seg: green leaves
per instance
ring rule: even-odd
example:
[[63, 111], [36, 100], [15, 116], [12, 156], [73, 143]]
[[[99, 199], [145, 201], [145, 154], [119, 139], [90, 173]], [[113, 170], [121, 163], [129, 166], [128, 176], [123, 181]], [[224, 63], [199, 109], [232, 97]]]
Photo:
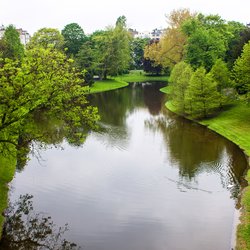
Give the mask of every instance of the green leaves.
[[250, 40], [244, 47], [241, 55], [236, 61], [233, 69], [234, 77], [234, 78], [236, 82], [236, 87], [239, 93], [242, 94], [246, 94], [246, 98], [249, 103], [250, 99], [250, 93], [249, 95], [250, 89]]

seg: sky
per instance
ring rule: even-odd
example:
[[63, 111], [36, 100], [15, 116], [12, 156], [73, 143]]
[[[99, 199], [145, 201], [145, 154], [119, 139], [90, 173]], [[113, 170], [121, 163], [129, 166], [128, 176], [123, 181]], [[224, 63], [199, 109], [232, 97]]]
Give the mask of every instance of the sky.
[[83, 29], [86, 34], [91, 33], [97, 30], [105, 29], [107, 26], [115, 24], [117, 18], [122, 15], [125, 15], [127, 19], [127, 27], [141, 31], [149, 31], [155, 28], [167, 28], [166, 16], [173, 10], [181, 8], [187, 8], [192, 12], [196, 11], [205, 14], [217, 14], [227, 21], [238, 21], [244, 24], [250, 23], [250, 0], [233, 0], [229, 1], [223, 0], [146, 0], [108, 0], [104, 1], [98, 0], [0, 0], [0, 24], [5, 26], [12, 24], [18, 28], [22, 28], [32, 34], [39, 29], [44, 27], [62, 29], [68, 24], [74, 22], [78, 23]]

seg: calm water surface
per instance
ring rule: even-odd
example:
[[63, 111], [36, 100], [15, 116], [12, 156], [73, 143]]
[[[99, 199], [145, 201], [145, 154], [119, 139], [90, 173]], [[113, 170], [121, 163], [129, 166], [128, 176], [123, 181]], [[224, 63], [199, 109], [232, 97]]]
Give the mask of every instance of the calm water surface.
[[212, 132], [198, 125], [176, 117], [164, 108], [165, 97], [159, 90], [160, 84], [147, 84], [132, 84], [129, 88], [93, 95], [90, 99], [92, 104], [98, 106], [101, 117], [101, 132], [93, 132], [89, 134], [84, 144], [79, 147], [70, 146], [65, 140], [62, 148], [52, 148], [45, 150], [39, 150], [39, 159], [32, 157], [25, 169], [17, 174], [11, 185], [10, 200], [15, 201], [21, 193], [34, 195], [33, 202], [35, 212], [49, 214], [57, 226], [68, 224], [69, 229], [64, 236], [68, 240], [87, 250], [226, 250], [230, 249], [235, 210], [239, 188], [246, 165], [244, 155], [236, 146]]

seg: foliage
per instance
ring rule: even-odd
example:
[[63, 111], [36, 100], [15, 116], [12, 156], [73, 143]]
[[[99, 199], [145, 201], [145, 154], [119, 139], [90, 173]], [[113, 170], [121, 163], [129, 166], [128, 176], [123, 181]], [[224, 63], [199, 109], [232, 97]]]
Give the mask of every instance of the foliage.
[[217, 84], [217, 89], [219, 93], [220, 102], [220, 106], [221, 108], [231, 100], [229, 99], [233, 99], [235, 96], [235, 92], [232, 87], [233, 87], [232, 81], [230, 78], [231, 74], [228, 68], [226, 63], [221, 59], [217, 59], [215, 62], [215, 63], [210, 71], [210, 74], [214, 80]]
[[67, 48], [67, 52], [66, 50], [67, 55], [76, 55], [80, 49], [80, 48], [82, 45], [86, 40], [87, 39], [85, 34], [83, 30], [80, 26], [79, 24], [75, 23], [69, 23], [71, 24], [67, 24], [62, 31], [62, 36], [64, 37], [64, 41], [65, 41], [64, 47]]
[[131, 47], [131, 60], [132, 60], [130, 68], [133, 69], [141, 69], [143, 68], [144, 52], [145, 46], [149, 43], [149, 39], [147, 38], [136, 38], [132, 40], [130, 45]]
[[81, 47], [75, 58], [75, 63], [77, 68], [81, 71], [83, 71], [83, 74], [84, 82], [90, 85], [94, 83], [93, 77], [97, 69], [98, 62], [97, 54], [94, 46], [94, 42], [89, 39], [89, 41], [86, 41]]
[[6, 28], [3, 38], [0, 41], [0, 56], [4, 58], [16, 59], [21, 60], [24, 56], [24, 47], [21, 43], [19, 34], [15, 27], [12, 25], [11, 25]]
[[162, 70], [162, 66], [161, 64], [157, 64], [155, 61], [145, 58], [144, 59], [143, 64], [143, 68], [146, 73], [154, 74], [159, 75], [161, 74]]
[[[39, 48], [27, 51], [27, 55], [23, 60], [23, 64], [19, 67], [17, 61], [13, 61], [9, 59], [2, 60], [3, 66], [0, 70], [0, 84], [2, 90], [0, 94], [0, 131], [11, 126], [13, 129], [21, 123], [30, 113], [39, 108], [61, 110], [65, 110], [66, 118], [75, 123], [83, 123], [88, 126], [93, 126], [96, 119], [96, 110], [88, 106], [84, 94], [84, 89], [80, 86], [80, 81], [77, 74], [72, 66], [72, 60], [68, 60], [64, 54], [58, 51], [49, 49]], [[67, 113], [68, 109], [72, 111]]]
[[210, 70], [213, 65], [218, 58], [224, 58], [228, 48], [226, 32], [227, 30], [224, 21], [219, 16], [215, 16], [211, 15], [207, 16], [200, 14], [195, 18], [191, 19], [187, 21], [183, 24], [182, 29], [187, 36], [188, 36], [186, 48], [186, 56], [185, 60], [192, 65], [195, 69], [202, 66], [206, 68], [206, 70]]
[[219, 95], [217, 91], [217, 85], [209, 74], [206, 74], [205, 68], [201, 67], [200, 67], [193, 73], [188, 86], [185, 98], [186, 103], [187, 107], [187, 113], [194, 117], [200, 118], [205, 117], [206, 117], [215, 109], [219, 107], [218, 97]]
[[225, 60], [231, 70], [235, 61], [241, 54], [244, 44], [248, 42], [250, 39], [250, 28], [238, 22], [230, 21], [232, 22], [228, 22], [227, 28], [229, 33], [232, 34], [230, 40], [229, 38], [228, 47], [228, 51], [227, 51]]
[[236, 82], [236, 88], [240, 94], [245, 94], [248, 102], [250, 101], [250, 40], [244, 47], [241, 55], [236, 61], [233, 70], [234, 74], [234, 78]]
[[196, 14], [191, 14], [188, 9], [180, 9], [172, 11], [168, 17], [168, 23], [169, 25], [165, 32], [163, 37], [160, 39], [159, 43], [153, 43], [146, 47], [144, 53], [145, 58], [150, 59], [161, 65], [166, 68], [173, 68], [174, 65], [182, 60], [184, 55], [184, 47], [186, 43], [186, 35], [181, 31], [181, 26], [183, 22], [189, 19]]
[[180, 112], [184, 114], [186, 109], [185, 105], [186, 91], [189, 85], [190, 80], [193, 73], [193, 71], [190, 65], [182, 61], [175, 65], [172, 71], [169, 79], [170, 85], [172, 91], [169, 94], [173, 104], [176, 108], [178, 112]]
[[41, 28], [43, 29], [39, 29], [31, 38], [28, 44], [27, 43], [27, 48], [29, 48], [29, 49], [41, 47], [46, 49], [47, 48], [52, 48], [61, 50], [63, 48], [64, 40], [63, 36], [61, 35], [59, 30], [52, 28]]

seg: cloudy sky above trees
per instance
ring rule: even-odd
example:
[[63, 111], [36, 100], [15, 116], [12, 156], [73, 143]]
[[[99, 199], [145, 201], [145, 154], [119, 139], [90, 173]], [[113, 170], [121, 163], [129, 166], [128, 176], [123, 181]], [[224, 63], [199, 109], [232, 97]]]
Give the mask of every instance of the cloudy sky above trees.
[[182, 8], [187, 8], [193, 11], [201, 12], [205, 14], [218, 14], [224, 19], [242, 22], [243, 24], [250, 23], [250, 13], [249, 15], [250, 4], [249, 0], [226, 1], [214, 0], [169, 0], [165, 1], [161, 0], [21, 0], [0, 0], [0, 25], [6, 25], [13, 24], [18, 28], [23, 28], [32, 34], [39, 29], [43, 27], [48, 27], [62, 29], [67, 23], [76, 22], [81, 25], [85, 32], [89, 33], [99, 29], [103, 29], [109, 25], [114, 25], [118, 16], [125, 15], [127, 18], [127, 23], [129, 27], [136, 29], [140, 31], [151, 30], [155, 28], [163, 28], [167, 26], [165, 15], [169, 14], [172, 10]]

